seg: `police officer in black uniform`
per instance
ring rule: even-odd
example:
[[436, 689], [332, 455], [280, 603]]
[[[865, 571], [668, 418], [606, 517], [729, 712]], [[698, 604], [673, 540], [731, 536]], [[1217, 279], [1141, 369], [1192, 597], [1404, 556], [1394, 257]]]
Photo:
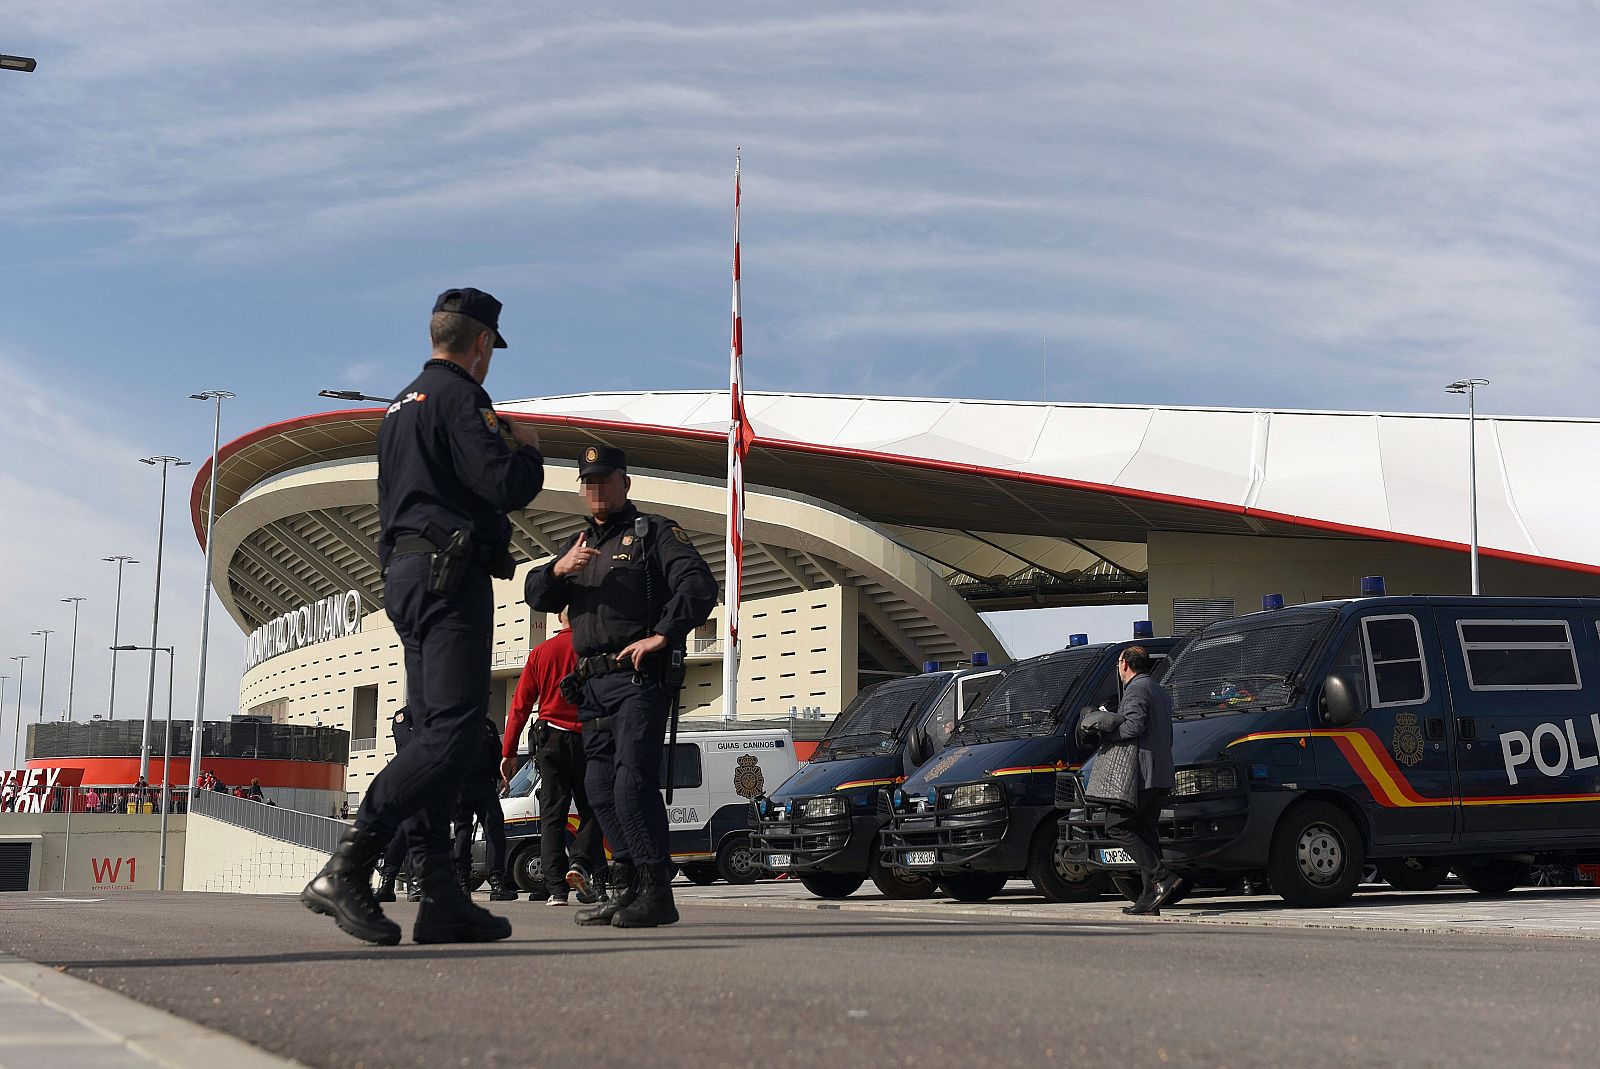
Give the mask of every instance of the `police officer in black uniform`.
[[[402, 870], [407, 853], [407, 840], [403, 831], [397, 831], [386, 849], [380, 867], [380, 885], [375, 897], [379, 903], [396, 900], [395, 888], [396, 880]], [[413, 739], [415, 731], [408, 707], [403, 706], [392, 717], [392, 733], [396, 755]], [[413, 890], [408, 896], [412, 901], [420, 900], [420, 894], [415, 891], [414, 873], [407, 881]]]
[[400, 927], [384, 916], [371, 891], [371, 875], [391, 836], [404, 824], [422, 897], [412, 935], [416, 942], [484, 941], [509, 937], [510, 923], [472, 903], [455, 878], [450, 859], [449, 821], [467, 766], [480, 750], [489, 699], [493, 610], [492, 577], [511, 578], [508, 512], [526, 506], [543, 487], [543, 461], [533, 429], [501, 424], [483, 387], [494, 349], [506, 347], [497, 325], [502, 304], [482, 290], [449, 289], [437, 299], [429, 328], [434, 356], [385, 414], [378, 437], [379, 557], [385, 571], [385, 606], [404, 648], [408, 705], [416, 724], [415, 739], [373, 779], [353, 825], [323, 869], [301, 893], [306, 907], [333, 917], [341, 929], [368, 942], [389, 945], [399, 942]]
[[663, 739], [681, 675], [682, 654], [688, 633], [707, 619], [717, 599], [717, 583], [687, 534], [669, 519], [642, 513], [629, 501], [625, 453], [617, 448], [592, 446], [582, 456], [578, 474], [592, 521], [549, 563], [528, 573], [524, 592], [531, 608], [551, 614], [567, 608], [578, 667], [562, 688], [580, 708], [589, 799], [610, 845], [618, 876], [611, 899], [574, 916], [578, 924], [651, 927], [678, 921], [670, 886], [672, 873], [667, 816], [660, 790]]
[[485, 719], [483, 737], [464, 779], [460, 797], [453, 812], [454, 836], [454, 860], [462, 887], [470, 887], [474, 822], [483, 828], [489, 897], [492, 902], [517, 900], [517, 894], [505, 886], [504, 874], [507, 840], [500, 796], [501, 739], [495, 724]]

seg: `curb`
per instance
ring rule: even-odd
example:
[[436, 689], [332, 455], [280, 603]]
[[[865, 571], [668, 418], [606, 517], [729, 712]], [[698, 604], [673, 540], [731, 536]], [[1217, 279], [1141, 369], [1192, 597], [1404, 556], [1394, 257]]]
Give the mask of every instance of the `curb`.
[[258, 1049], [237, 1038], [182, 1019], [61, 971], [0, 953], [0, 983], [66, 1015], [94, 1033], [164, 1069], [214, 1069], [221, 1064], [233, 1069], [288, 1069], [302, 1065]]
[[1319, 917], [1316, 910], [1295, 911], [1297, 919], [1270, 919], [1262, 916], [1228, 915], [1209, 910], [1171, 911], [1159, 917], [1137, 918], [1061, 908], [993, 904], [991, 908], [941, 901], [936, 913], [905, 904], [886, 901], [810, 900], [766, 898], [684, 896], [684, 901], [710, 905], [869, 914], [885, 913], [917, 917], [957, 917], [993, 920], [1030, 920], [1077, 924], [1156, 925], [1179, 925], [1221, 927], [1246, 927], [1262, 930], [1335, 930], [1392, 934], [1459, 934], [1506, 937], [1511, 936], [1587, 941], [1600, 939], [1600, 921], [1595, 927], [1581, 929], [1559, 928], [1484, 919], [1470, 923], [1432, 922], [1406, 923], [1378, 918], [1365, 922], [1345, 917]]

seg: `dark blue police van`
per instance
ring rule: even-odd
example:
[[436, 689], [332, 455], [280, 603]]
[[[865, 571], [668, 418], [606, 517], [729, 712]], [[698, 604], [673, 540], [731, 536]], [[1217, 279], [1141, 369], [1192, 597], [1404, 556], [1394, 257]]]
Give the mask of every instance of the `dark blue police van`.
[[[1276, 893], [1295, 906], [1332, 906], [1352, 895], [1370, 858], [1387, 881], [1402, 889], [1433, 887], [1452, 869], [1475, 891], [1501, 894], [1530, 881], [1530, 865], [1590, 863], [1600, 854], [1600, 599], [1428, 596], [1374, 597], [1274, 609], [1209, 625], [1188, 642], [1162, 681], [1173, 697], [1176, 784], [1161, 822], [1164, 855], [1174, 870], [1191, 877], [1264, 875]], [[1103, 813], [1083, 804], [1078, 775], [1061, 776], [1059, 803], [1071, 811], [1060, 846], [1070, 859], [1126, 873], [1129, 860], [1103, 837]]]
[[1089, 645], [1085, 636], [1075, 636], [1069, 648], [1012, 664], [984, 699], [961, 719], [944, 749], [897, 788], [881, 790], [878, 803], [890, 820], [883, 834], [882, 865], [936, 881], [949, 896], [965, 902], [992, 899], [1012, 877], [1028, 877], [1050, 901], [1079, 901], [1099, 896], [1111, 888], [1108, 874], [1080, 860], [1068, 860], [1059, 855], [1055, 775], [1082, 762], [1073, 731], [1083, 710], [1116, 703], [1121, 690], [1116, 665], [1122, 650], [1137, 643], [1161, 659], [1172, 646], [1171, 639], [1140, 638], [1135, 641]]
[[898, 785], [945, 744], [959, 717], [1000, 680], [1003, 670], [988, 667], [987, 656], [979, 652], [968, 669], [942, 671], [932, 662], [922, 675], [880, 683], [861, 693], [835, 720], [810, 759], [768, 796], [754, 800], [751, 808], [752, 846], [763, 867], [772, 872], [794, 874], [811, 893], [823, 898], [843, 898], [854, 892], [869, 878], [888, 899], [929, 898], [937, 889], [927, 877], [886, 867], [881, 862], [879, 835], [885, 818], [876, 805], [879, 789]]

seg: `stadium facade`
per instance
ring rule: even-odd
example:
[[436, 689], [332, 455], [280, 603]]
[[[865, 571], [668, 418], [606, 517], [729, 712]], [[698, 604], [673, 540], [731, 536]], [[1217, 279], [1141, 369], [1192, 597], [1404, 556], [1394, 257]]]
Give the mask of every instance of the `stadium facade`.
[[[738, 716], [743, 719], [836, 712], [865, 684], [987, 651], [998, 664], [1006, 655], [979, 613], [995, 609], [1145, 603], [1159, 634], [1257, 608], [1264, 593], [1282, 593], [1290, 603], [1357, 594], [1362, 576], [1385, 575], [1391, 592], [1450, 593], [1468, 589], [1467, 429], [1464, 416], [1261, 411], [752, 393], [746, 403], [759, 438], [747, 463], [746, 618]], [[280, 723], [347, 728], [352, 738], [347, 790], [359, 793], [390, 754], [387, 717], [404, 702], [400, 649], [385, 616], [376, 552], [376, 436], [383, 409], [318, 413], [267, 426], [229, 443], [220, 454], [213, 582], [248, 651], [238, 710]], [[549, 463], [545, 492], [513, 520], [517, 578], [496, 584], [493, 711], [502, 718], [526, 653], [554, 623], [521, 604], [521, 577], [585, 522], [574, 461], [592, 443], [626, 448], [640, 507], [674, 517], [722, 579], [726, 395], [713, 392], [583, 394], [504, 403], [498, 410], [539, 429]], [[1484, 592], [1600, 595], [1600, 536], [1593, 507], [1571, 493], [1580, 460], [1600, 447], [1600, 422], [1486, 417], [1476, 421]], [[717, 618], [692, 638], [684, 707], [688, 718], [722, 717]], [[198, 473], [190, 499], [197, 537], [203, 539], [209, 465]]]

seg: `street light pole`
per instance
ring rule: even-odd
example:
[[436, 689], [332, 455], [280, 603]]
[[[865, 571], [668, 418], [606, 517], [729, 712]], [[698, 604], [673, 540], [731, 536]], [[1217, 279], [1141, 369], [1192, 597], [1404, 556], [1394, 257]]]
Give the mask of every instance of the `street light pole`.
[[15, 655], [10, 658], [18, 663], [18, 676], [19, 686], [18, 690], [16, 718], [13, 745], [12, 768], [19, 767], [17, 761], [18, 748], [21, 731], [22, 703], [25, 686], [25, 663], [30, 655]]
[[[4, 693], [8, 682], [11, 677], [6, 675], [0, 675], [0, 717], [3, 717], [4, 699]], [[20, 727], [20, 712], [19, 710], [18, 723], [18, 727]]]
[[202, 595], [202, 617], [200, 634], [195, 706], [191, 740], [189, 782], [191, 790], [197, 788], [205, 702], [209, 620], [212, 595], [212, 570], [214, 546], [213, 530], [215, 518], [220, 436], [220, 414], [223, 400], [233, 398], [236, 394], [223, 390], [211, 390], [191, 395], [191, 399], [215, 401], [213, 445], [210, 466], [207, 517], [205, 532], [206, 545]]
[[161, 814], [158, 874], [158, 890], [164, 890], [168, 851], [168, 813], [172, 806], [170, 791], [170, 768], [173, 697], [174, 647], [149, 647], [125, 645], [112, 647], [112, 651], [150, 651], [153, 661], [157, 652], [165, 653], [169, 659], [167, 712], [165, 723], [165, 742], [164, 746], [161, 790], [158, 796]]
[[1469, 405], [1469, 491], [1471, 595], [1481, 595], [1476, 467], [1475, 389], [1489, 384], [1489, 380], [1480, 378], [1458, 379], [1446, 387], [1448, 393], [1467, 395]]
[[141, 459], [141, 463], [154, 466], [159, 465], [162, 471], [155, 581], [152, 618], [152, 636], [149, 648], [150, 660], [147, 706], [141, 738], [140, 765], [140, 776], [148, 780], [150, 745], [149, 738], [152, 726], [155, 695], [156, 667], [156, 651], [161, 648], [158, 641], [161, 583], [164, 549], [164, 531], [167, 479], [170, 468], [176, 466], [186, 466], [188, 462], [172, 456], [158, 456]]
[[[113, 648], [120, 640], [120, 603], [122, 591], [123, 567], [127, 564], [138, 564], [138, 561], [124, 554], [103, 558], [103, 561], [117, 564], [117, 581], [114, 612], [113, 632]], [[114, 706], [116, 679], [117, 658], [114, 654], [111, 665], [107, 720], [114, 719]]]
[[69, 699], [67, 713], [67, 719], [70, 723], [73, 719], [75, 684], [76, 645], [78, 636], [79, 613], [82, 601], [87, 600], [80, 596], [61, 599], [63, 603], [72, 603], [74, 613], [71, 650], [69, 664]]
[[49, 629], [43, 629], [31, 633], [35, 636], [42, 637], [43, 645], [43, 657], [41, 667], [41, 685], [39, 701], [38, 722], [42, 723], [45, 700], [46, 684], [46, 676], [48, 661], [48, 637], [55, 632]]

